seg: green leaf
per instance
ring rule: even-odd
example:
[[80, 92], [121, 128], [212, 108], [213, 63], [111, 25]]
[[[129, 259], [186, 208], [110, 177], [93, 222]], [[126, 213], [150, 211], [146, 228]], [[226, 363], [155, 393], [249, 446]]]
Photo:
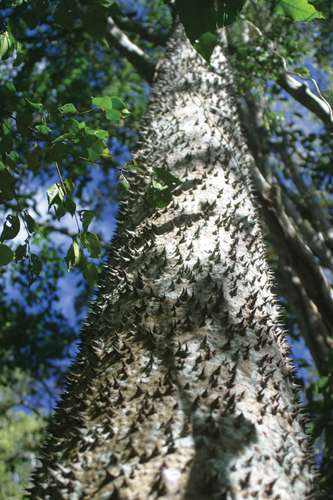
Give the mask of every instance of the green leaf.
[[67, 139], [71, 139], [73, 135], [72, 133], [68, 132], [63, 134], [62, 134], [54, 139], [52, 141], [52, 145], [63, 142]]
[[18, 216], [14, 215], [8, 215], [6, 219], [0, 239], [0, 241], [10, 240], [15, 238], [18, 234], [20, 230], [20, 220]]
[[0, 244], [0, 266], [6, 265], [11, 262], [14, 258], [14, 254], [10, 248], [6, 245], [4, 244]]
[[73, 114], [78, 113], [78, 111], [76, 107], [75, 107], [73, 103], [67, 103], [63, 105], [58, 107], [59, 112], [62, 114]]
[[49, 208], [56, 202], [56, 198], [59, 197], [62, 201], [64, 197], [63, 189], [62, 191], [61, 186], [59, 183], [55, 183], [54, 185], [50, 186], [47, 190], [48, 202]]
[[43, 156], [43, 150], [37, 146], [32, 150], [27, 153], [27, 163], [29, 167], [34, 172], [38, 171], [41, 165]]
[[89, 160], [93, 162], [94, 162], [100, 158], [104, 152], [105, 148], [105, 146], [104, 142], [99, 139], [95, 136], [92, 138], [95, 140], [90, 141], [90, 143], [87, 149], [87, 155]]
[[31, 258], [31, 262], [32, 270], [35, 275], [39, 275], [42, 269], [42, 263], [40, 259], [36, 254], [32, 253], [30, 257]]
[[212, 53], [217, 43], [217, 35], [214, 33], [208, 32], [201, 34], [197, 42], [195, 42], [193, 46], [197, 51], [197, 52], [201, 54], [208, 63], [209, 61]]
[[129, 182], [127, 178], [122, 174], [121, 175], [120, 185], [123, 190], [128, 191], [129, 187]]
[[121, 117], [122, 116], [120, 111], [114, 109], [106, 112], [106, 118], [112, 122], [116, 123], [120, 121]]
[[126, 106], [123, 100], [115, 96], [113, 97], [111, 97], [112, 103], [112, 109], [113, 109], [117, 110], [122, 111], [126, 108]]
[[107, 96], [102, 97], [92, 97], [92, 104], [105, 112], [107, 119], [114, 122], [118, 122], [121, 118], [123, 113], [127, 111], [125, 104], [120, 98], [113, 96], [114, 97]]
[[72, 270], [70, 269], [75, 266], [79, 263], [81, 254], [80, 246], [76, 240], [73, 240], [72, 244], [71, 245], [68, 250], [65, 260], [67, 264], [68, 270]]
[[321, 376], [317, 382], [316, 381], [316, 386], [317, 390], [319, 393], [323, 391], [328, 385], [330, 381], [330, 377], [326, 376]]
[[107, 8], [111, 7], [114, 3], [115, 0], [99, 0], [100, 5], [102, 5], [102, 6]]
[[104, 97], [92, 97], [92, 104], [97, 107], [103, 110], [104, 111], [110, 110], [113, 108], [112, 99], [111, 97], [106, 96]]
[[80, 132], [80, 130], [86, 126], [84, 122], [80, 122], [75, 119], [71, 118], [66, 122], [65, 127], [68, 133], [68, 134], [64, 134], [55, 140], [54, 143], [57, 141], [60, 142], [59, 139], [61, 140], [60, 137], [66, 136], [68, 135], [68, 137], [75, 136]]
[[92, 287], [94, 286], [98, 277], [98, 268], [95, 264], [87, 262], [85, 262], [82, 270], [84, 278], [86, 279], [89, 286]]
[[89, 134], [95, 136], [100, 139], [104, 141], [105, 141], [108, 139], [109, 135], [108, 131], [101, 129], [90, 129], [86, 132]]
[[64, 183], [64, 186], [66, 194], [69, 194], [73, 192], [74, 187], [74, 183], [69, 179], [65, 179], [63, 185]]
[[13, 49], [15, 45], [15, 41], [12, 35], [7, 31], [1, 34], [0, 35], [0, 59], [4, 59], [8, 57]]
[[77, 7], [74, 2], [70, 2], [70, 3], [66, 0], [61, 0], [58, 4], [55, 10], [54, 15], [55, 22], [61, 26], [62, 26], [67, 30], [73, 30], [75, 23], [79, 16], [79, 12]]
[[109, 149], [107, 148], [108, 147], [104, 148], [101, 154], [101, 157], [104, 158], [111, 158], [111, 154]]
[[88, 229], [90, 224], [95, 216], [95, 212], [91, 210], [81, 210], [79, 213], [80, 219], [82, 223], [82, 228], [85, 233]]
[[26, 243], [22, 245], [18, 245], [15, 251], [15, 260], [18, 261], [19, 261], [26, 257], [27, 253], [27, 245]]
[[295, 21], [303, 21], [307, 22], [311, 21], [315, 19], [324, 19], [324, 15], [320, 12], [307, 0], [278, 0], [276, 5], [275, 12], [280, 15], [291, 18]]
[[72, 149], [70, 145], [62, 142], [60, 142], [55, 144], [48, 150], [47, 155], [47, 160], [51, 162], [56, 161], [60, 161], [62, 160], [72, 152]]
[[19, 161], [19, 157], [20, 159], [18, 152], [14, 151], [10, 151], [12, 152], [6, 154], [7, 160], [10, 165], [14, 168], [16, 168], [15, 167]]
[[208, 32], [215, 33], [217, 25], [216, 22], [215, 0], [176, 0], [176, 8], [187, 35], [191, 42], [194, 43], [199, 39], [202, 34]]
[[217, 22], [219, 27], [224, 27], [229, 25], [235, 22], [242, 9], [245, 4], [246, 0], [217, 0]]
[[169, 188], [165, 186], [163, 186], [159, 183], [154, 180], [149, 188], [147, 194], [147, 201], [149, 205], [154, 208], [163, 208], [167, 206], [170, 202], [172, 200], [172, 196], [171, 192]]
[[99, 257], [101, 250], [101, 242], [97, 234], [89, 232], [86, 232], [82, 234], [82, 242], [83, 246], [87, 249], [91, 256], [91, 257], [95, 258]]
[[166, 185], [170, 187], [174, 187], [181, 184], [181, 181], [176, 177], [167, 169], [163, 167], [159, 167], [154, 170], [154, 177], [162, 182]]
[[16, 180], [10, 173], [7, 168], [5, 168], [0, 170], [0, 202], [12, 200], [15, 196], [15, 188]]
[[40, 125], [33, 126], [35, 130], [43, 135], [47, 135], [51, 133], [52, 131], [48, 126], [44, 124], [40, 124]]
[[62, 183], [56, 183], [48, 188], [47, 192], [49, 209], [53, 206], [55, 207], [55, 211], [56, 217], [59, 220], [67, 213], [74, 215], [76, 211], [76, 205], [71, 196], [71, 194], [74, 188], [74, 185], [72, 181], [67, 178], [62, 185]]
[[62, 208], [66, 210], [66, 212], [69, 212], [72, 216], [75, 214], [76, 210], [76, 205], [72, 198], [68, 196], [64, 202]]
[[33, 110], [28, 106], [23, 106], [21, 105], [16, 114], [16, 126], [18, 131], [23, 134], [27, 136], [30, 131], [30, 129], [33, 122]]
[[96, 5], [96, 1], [90, 2], [91, 4], [83, 15], [81, 13], [82, 20], [84, 24], [84, 29], [95, 38], [100, 39], [106, 36], [107, 28], [107, 18], [109, 14], [107, 9], [101, 5]]
[[24, 219], [29, 232], [33, 234], [36, 224], [35, 220], [32, 218], [28, 212], [25, 212], [23, 215], [23, 217]]
[[208, 61], [217, 43], [217, 28], [229, 25], [235, 21], [245, 3], [245, 0], [176, 0], [176, 8], [187, 35], [189, 39], [198, 52]]
[[302, 78], [310, 78], [311, 76], [311, 74], [307, 67], [298, 67], [293, 69], [293, 73], [294, 73], [301, 77]]
[[147, 200], [149, 205], [156, 208], [163, 208], [169, 204], [172, 199], [172, 192], [175, 187], [182, 182], [167, 169], [163, 167], [155, 169], [153, 179], [147, 193]]
[[43, 107], [44, 106], [40, 103], [35, 103], [26, 98], [25, 101], [26, 99], [26, 101], [30, 106], [37, 111], [42, 111]]

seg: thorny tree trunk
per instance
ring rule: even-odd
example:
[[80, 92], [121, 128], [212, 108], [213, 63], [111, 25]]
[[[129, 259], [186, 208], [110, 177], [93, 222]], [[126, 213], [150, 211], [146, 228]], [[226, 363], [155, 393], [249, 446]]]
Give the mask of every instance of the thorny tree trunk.
[[[248, 171], [251, 161], [240, 130], [232, 91], [234, 83], [222, 52], [216, 49], [214, 61], [224, 78], [209, 70], [178, 29], [159, 68], [146, 122], [143, 144], [137, 159], [146, 169], [144, 174], [131, 174], [127, 205], [122, 210], [118, 236], [113, 244], [99, 297], [93, 308], [83, 334], [81, 351], [71, 375], [68, 390], [56, 413], [41, 465], [35, 474], [31, 497], [38, 499], [134, 499], [161, 498], [194, 500], [266, 498], [298, 500], [310, 494], [312, 478], [308, 453], [308, 441], [303, 429], [283, 332], [279, 324], [279, 310], [271, 290], [271, 281]], [[165, 166], [182, 181], [167, 209], [148, 214], [146, 193], [150, 183], [152, 169]]]

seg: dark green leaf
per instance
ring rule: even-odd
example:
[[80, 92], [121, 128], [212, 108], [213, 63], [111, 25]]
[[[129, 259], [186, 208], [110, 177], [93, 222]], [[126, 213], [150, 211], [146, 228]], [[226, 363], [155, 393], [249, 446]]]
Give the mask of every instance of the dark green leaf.
[[15, 251], [15, 260], [18, 261], [19, 261], [26, 257], [27, 253], [27, 244], [22, 244], [24, 245], [18, 245]]
[[61, 0], [58, 4], [54, 14], [55, 22], [63, 27], [68, 30], [73, 30], [75, 23], [79, 17], [80, 13], [75, 4], [75, 2], [70, 2], [69, 4], [67, 0]]
[[82, 16], [82, 22], [83, 20], [85, 30], [95, 38], [99, 39], [105, 37], [107, 30], [107, 24], [108, 10], [101, 5], [97, 5], [94, 1], [93, 4], [88, 9], [85, 15]]
[[165, 184], [166, 185], [170, 187], [174, 187], [182, 183], [181, 182], [181, 181], [170, 172], [170, 171], [163, 167], [159, 167], [154, 170], [154, 177]]
[[91, 256], [91, 257], [95, 258], [99, 257], [101, 250], [101, 242], [97, 234], [89, 232], [86, 232], [82, 234], [82, 242], [83, 246], [87, 249]]
[[108, 139], [109, 135], [108, 131], [101, 129], [91, 129], [87, 130], [88, 135], [89, 134], [95, 136], [100, 139], [100, 140], [105, 141]]
[[154, 208], [164, 208], [169, 204], [172, 199], [172, 194], [169, 188], [162, 185], [156, 182], [153, 182], [149, 189], [147, 193], [147, 201], [149, 205]]
[[34, 230], [36, 225], [35, 221], [30, 215], [28, 212], [25, 212], [23, 216], [24, 219], [27, 226], [29, 232], [32, 233], [33, 233]]
[[201, 34], [197, 42], [194, 43], [194, 47], [197, 51], [199, 53], [203, 56], [206, 61], [209, 61], [213, 51], [217, 43], [217, 35], [214, 33], [208, 32]]
[[75, 214], [76, 210], [76, 205], [72, 198], [71, 197], [67, 197], [65, 201], [63, 203], [63, 208], [73, 216]]
[[70, 154], [71, 152], [71, 146], [62, 142], [58, 143], [57, 143], [52, 146], [47, 153], [47, 160], [51, 162], [56, 161], [60, 161]]
[[87, 149], [87, 155], [89, 160], [93, 162], [94, 162], [100, 158], [104, 152], [105, 146], [104, 142], [99, 139], [96, 137], [94, 137], [94, 140], [90, 141], [89, 140], [90, 144]]
[[216, 22], [215, 0], [176, 0], [176, 8], [187, 35], [191, 42], [194, 43], [198, 40], [203, 33], [210, 32], [215, 33], [217, 25]]
[[82, 222], [82, 228], [85, 233], [88, 229], [92, 221], [95, 216], [95, 212], [91, 210], [84, 210], [80, 211], [80, 218]]
[[98, 277], [98, 268], [95, 264], [87, 262], [85, 262], [82, 270], [83, 274], [83, 275], [87, 281], [89, 286], [92, 287], [94, 286]]
[[217, 42], [217, 28], [231, 24], [235, 21], [246, 1], [244, 0], [176, 0], [176, 8], [187, 35], [191, 42], [201, 55], [208, 61]]
[[0, 200], [7, 201], [13, 199], [15, 196], [15, 188], [16, 180], [10, 173], [7, 168], [5, 168], [0, 170]]
[[18, 216], [14, 215], [8, 215], [6, 219], [0, 239], [0, 241], [3, 241], [13, 239], [17, 236], [20, 230], [20, 220]]
[[0, 266], [6, 265], [11, 262], [14, 258], [14, 254], [10, 248], [6, 245], [4, 244], [0, 244]]
[[30, 169], [34, 172], [35, 172], [40, 168], [42, 161], [43, 156], [44, 154], [42, 150], [37, 146], [31, 151], [27, 154], [27, 162]]
[[31, 257], [31, 262], [32, 270], [35, 275], [39, 275], [42, 269], [42, 263], [40, 259], [36, 254], [32, 253], [30, 257]]
[[217, 0], [217, 23], [219, 27], [223, 27], [232, 24], [237, 18], [242, 9], [245, 4], [246, 0]]

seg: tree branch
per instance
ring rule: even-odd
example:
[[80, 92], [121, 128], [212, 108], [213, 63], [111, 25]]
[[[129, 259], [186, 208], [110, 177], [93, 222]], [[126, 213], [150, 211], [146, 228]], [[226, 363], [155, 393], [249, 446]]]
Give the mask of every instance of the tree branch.
[[333, 324], [333, 296], [331, 288], [321, 269], [318, 265], [309, 247], [299, 236], [293, 224], [286, 213], [282, 205], [278, 186], [270, 186], [265, 180], [257, 167], [253, 165], [253, 175], [258, 194], [268, 222], [271, 230], [274, 228], [274, 235], [278, 234], [285, 247], [287, 248], [292, 260], [292, 265], [302, 281], [303, 285], [306, 290], [309, 297], [318, 308], [328, 328]]
[[138, 72], [140, 76], [148, 82], [152, 83], [155, 70], [155, 66], [147, 56], [143, 50], [132, 42], [124, 32], [118, 28], [113, 19], [109, 16], [108, 21], [109, 31], [107, 36], [108, 40], [122, 55], [126, 57], [129, 62], [133, 65]]
[[333, 129], [333, 120], [331, 115], [331, 111], [328, 105], [314, 93], [310, 89], [306, 84], [300, 82], [295, 78], [288, 74], [285, 73], [279, 77], [277, 81], [278, 85], [288, 92], [292, 97], [322, 120], [326, 127], [331, 130]]
[[169, 33], [165, 33], [157, 32], [153, 31], [150, 27], [145, 27], [122, 15], [118, 15], [113, 17], [115, 23], [121, 30], [125, 30], [135, 34], [139, 35], [146, 40], [156, 44], [164, 45], [167, 41], [169, 37]]
[[309, 298], [300, 279], [296, 274], [292, 266], [288, 264], [288, 253], [280, 247], [279, 258], [281, 262], [281, 266], [279, 266], [279, 272], [283, 277], [282, 281], [285, 285], [283, 292], [288, 298], [288, 302], [292, 305], [301, 329], [301, 333], [310, 351], [318, 371], [322, 375], [326, 375], [329, 370], [329, 354], [332, 347], [332, 340], [328, 331], [316, 306]]

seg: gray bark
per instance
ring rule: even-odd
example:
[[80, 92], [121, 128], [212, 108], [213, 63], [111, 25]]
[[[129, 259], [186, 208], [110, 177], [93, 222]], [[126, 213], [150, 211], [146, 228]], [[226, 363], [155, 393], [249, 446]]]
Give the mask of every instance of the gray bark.
[[[268, 498], [294, 500], [308, 498], [312, 488], [311, 464], [284, 333], [280, 326], [280, 312], [272, 291], [272, 278], [268, 266], [249, 171], [252, 162], [240, 130], [234, 98], [232, 75], [221, 49], [216, 49], [213, 62], [224, 77], [220, 77], [196, 54], [179, 29], [158, 68], [155, 86], [146, 119], [146, 127], [137, 161], [144, 167], [144, 174], [130, 174], [130, 190], [120, 216], [118, 235], [113, 244], [100, 292], [83, 332], [80, 354], [70, 376], [69, 385], [52, 423], [40, 467], [35, 472], [31, 497], [44, 500], [56, 498], [75, 499], [229, 499]], [[165, 167], [182, 181], [166, 209], [148, 211], [147, 194], [155, 167]]]

